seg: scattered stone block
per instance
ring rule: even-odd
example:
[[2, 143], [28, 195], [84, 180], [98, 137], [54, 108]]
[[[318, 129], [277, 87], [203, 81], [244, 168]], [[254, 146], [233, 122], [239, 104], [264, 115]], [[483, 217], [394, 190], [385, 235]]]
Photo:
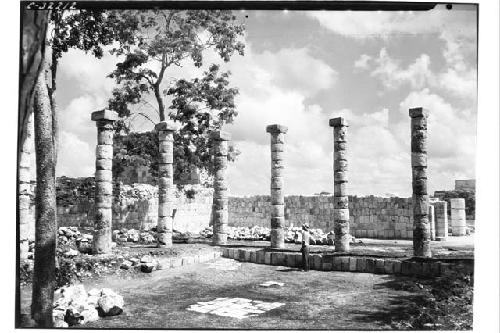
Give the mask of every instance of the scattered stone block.
[[383, 259], [375, 259], [375, 264], [374, 273], [379, 274], [384, 274], [385, 272], [384, 266], [385, 262], [385, 260]]
[[349, 257], [341, 257], [341, 270], [344, 271], [349, 271]]
[[335, 256], [333, 256], [331, 260], [332, 266], [332, 270], [337, 271], [341, 271], [342, 269], [342, 261], [341, 257]]
[[387, 274], [393, 274], [394, 272], [394, 262], [391, 260], [385, 260], [384, 263], [384, 272]]
[[356, 263], [357, 261], [357, 271], [361, 272], [365, 272], [366, 270], [366, 259], [364, 258], [357, 258]]
[[353, 257], [350, 257], [349, 260], [349, 271], [353, 272], [357, 270], [357, 258]]
[[99, 315], [104, 316], [113, 316], [121, 314], [123, 312], [124, 302], [123, 297], [112, 291], [111, 289], [103, 288], [101, 291], [101, 296], [98, 302], [98, 306]]
[[264, 256], [264, 260], [265, 264], [270, 265], [271, 265], [271, 252], [265, 252]]
[[146, 273], [150, 273], [154, 270], [155, 266], [155, 264], [151, 263], [141, 263], [140, 267], [141, 271], [141, 272]]
[[257, 251], [256, 254], [256, 259], [258, 264], [265, 264], [265, 252], [261, 251]]
[[411, 275], [411, 266], [409, 261], [402, 261], [401, 266], [401, 272], [402, 274], [407, 276]]
[[322, 270], [322, 256], [316, 254], [311, 256], [310, 261], [312, 264], [312, 269], [317, 270]]
[[366, 272], [369, 273], [374, 273], [375, 271], [375, 260], [371, 258], [367, 258], [366, 261]]

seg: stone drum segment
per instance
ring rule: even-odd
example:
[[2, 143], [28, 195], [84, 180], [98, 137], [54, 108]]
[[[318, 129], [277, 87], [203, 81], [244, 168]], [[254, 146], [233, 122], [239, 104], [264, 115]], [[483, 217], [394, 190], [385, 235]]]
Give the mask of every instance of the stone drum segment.
[[112, 169], [113, 149], [114, 121], [118, 120], [118, 115], [115, 111], [104, 110], [91, 113], [91, 119], [96, 122], [98, 133], [97, 137], [96, 158], [95, 187], [95, 215], [93, 245], [93, 254], [111, 253], [112, 235], [112, 203], [113, 199], [112, 192]]
[[157, 247], [172, 247], [172, 237], [173, 223], [172, 219], [173, 203], [172, 195], [174, 190], [173, 186], [173, 134], [177, 129], [177, 125], [172, 121], [163, 121], [155, 125], [155, 129], [158, 133], [159, 139], [159, 174], [158, 185], [159, 183], [158, 196], [159, 201], [158, 208], [157, 235]]
[[227, 242], [228, 233], [227, 229], [228, 221], [228, 192], [226, 176], [228, 148], [228, 142], [230, 139], [230, 134], [222, 131], [216, 131], [211, 134], [213, 148], [212, 146], [214, 157], [214, 189], [212, 209], [213, 215], [213, 237], [212, 239], [213, 245], [225, 245]]
[[412, 176], [412, 183], [413, 193], [412, 197], [414, 226], [413, 229], [413, 247], [415, 256], [426, 257], [431, 257], [430, 238], [429, 205], [429, 199], [427, 189], [427, 124], [428, 110], [420, 107], [409, 109], [409, 115], [411, 118], [411, 154]]
[[333, 160], [334, 178], [334, 235], [335, 233], [334, 243], [335, 251], [345, 252], [350, 250], [349, 241], [350, 241], [349, 232], [349, 213], [347, 189], [347, 185], [348, 179], [347, 175], [346, 138], [348, 125], [343, 117], [330, 119], [329, 124], [333, 128], [334, 144], [334, 156]]
[[284, 165], [283, 160], [285, 135], [288, 131], [288, 127], [276, 124], [265, 127], [267, 132], [271, 134], [271, 230], [270, 234], [271, 240], [271, 248], [284, 248], [284, 232], [283, 228], [284, 224], [284, 208], [283, 175]]
[[466, 236], [466, 225], [465, 202], [465, 198], [454, 198], [450, 200], [451, 216], [451, 222], [452, 236]]
[[432, 203], [434, 209], [435, 227], [436, 241], [446, 241], [448, 238], [448, 222], [447, 205], [447, 201], [436, 201]]

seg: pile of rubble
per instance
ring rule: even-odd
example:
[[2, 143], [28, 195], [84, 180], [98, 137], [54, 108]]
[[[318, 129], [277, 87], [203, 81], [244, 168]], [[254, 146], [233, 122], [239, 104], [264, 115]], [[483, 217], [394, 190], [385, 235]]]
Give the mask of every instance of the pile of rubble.
[[55, 327], [67, 327], [94, 321], [98, 320], [100, 317], [120, 315], [123, 311], [124, 303], [123, 297], [114, 292], [113, 290], [105, 288], [101, 289], [92, 289], [87, 293], [83, 285], [75, 285], [64, 287], [57, 290], [54, 294], [54, 300], [53, 318]]
[[[248, 227], [232, 227], [227, 227], [228, 233], [228, 239], [257, 241], [262, 240], [270, 240], [270, 228], [258, 226]], [[310, 245], [334, 245], [334, 232], [325, 233], [320, 229], [309, 229], [310, 236], [309, 241]], [[302, 231], [301, 227], [296, 227], [292, 226], [284, 228], [285, 242], [301, 244], [302, 240]], [[213, 230], [211, 226], [201, 231], [200, 234], [202, 237], [211, 238], [213, 235]], [[354, 237], [351, 236], [351, 242], [354, 242]]]
[[123, 243], [130, 242], [146, 244], [151, 244], [156, 242], [156, 236], [154, 230], [142, 231], [135, 229], [127, 229], [123, 228], [119, 230], [113, 230], [112, 238], [116, 242], [121, 244]]

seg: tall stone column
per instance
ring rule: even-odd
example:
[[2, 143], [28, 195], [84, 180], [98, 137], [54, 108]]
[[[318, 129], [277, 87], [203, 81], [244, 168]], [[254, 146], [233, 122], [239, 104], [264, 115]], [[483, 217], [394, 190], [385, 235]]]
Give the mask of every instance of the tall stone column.
[[436, 241], [446, 241], [448, 238], [448, 222], [447, 205], [447, 201], [437, 201], [432, 204], [434, 208], [435, 223]]
[[283, 188], [284, 184], [283, 177], [284, 164], [283, 159], [285, 134], [287, 133], [288, 128], [282, 125], [274, 124], [266, 127], [266, 132], [271, 133], [271, 234], [271, 248], [284, 248], [284, 232], [283, 228], [284, 224], [284, 195]]
[[159, 199], [157, 229], [157, 243], [158, 247], [172, 247], [172, 238], [173, 222], [172, 218], [173, 206], [173, 200], [172, 195], [174, 190], [173, 179], [173, 135], [177, 128], [176, 124], [171, 121], [162, 121], [155, 126], [155, 130], [158, 132], [159, 138], [159, 164], [158, 195]]
[[420, 107], [409, 109], [409, 115], [411, 118], [411, 154], [412, 176], [412, 183], [413, 193], [412, 197], [413, 211], [413, 247], [415, 256], [426, 257], [431, 257], [430, 238], [429, 207], [429, 199], [427, 191], [427, 123], [428, 111]]
[[93, 249], [94, 254], [110, 253], [112, 249], [111, 247], [112, 241], [112, 203], [113, 199], [112, 192], [112, 172], [114, 123], [118, 118], [118, 113], [109, 110], [95, 111], [91, 115], [91, 120], [96, 121], [97, 131], [96, 164], [95, 181], [95, 217], [94, 226]]
[[228, 190], [226, 176], [228, 148], [228, 142], [231, 138], [229, 133], [222, 131], [215, 131], [211, 135], [213, 145], [214, 171], [214, 188], [212, 209], [213, 213], [213, 245], [224, 245], [227, 243], [228, 205]]
[[34, 136], [33, 111], [31, 113], [26, 124], [26, 136], [21, 144], [18, 173], [19, 223], [19, 237], [20, 259], [26, 259], [29, 251], [29, 240], [34, 238], [33, 233], [35, 223], [34, 218], [30, 211], [32, 191], [31, 188], [31, 158], [33, 150]]
[[451, 217], [451, 222], [452, 236], [462, 236], [466, 235], [466, 225], [465, 202], [465, 198], [454, 198], [450, 199]]
[[348, 204], [347, 185], [348, 179], [347, 175], [346, 138], [348, 124], [343, 117], [339, 117], [330, 119], [329, 124], [333, 128], [334, 146], [334, 157], [333, 161], [334, 177], [334, 235], [335, 233], [334, 246], [336, 252], [342, 252], [349, 251], [350, 247], [349, 242], [349, 213]]

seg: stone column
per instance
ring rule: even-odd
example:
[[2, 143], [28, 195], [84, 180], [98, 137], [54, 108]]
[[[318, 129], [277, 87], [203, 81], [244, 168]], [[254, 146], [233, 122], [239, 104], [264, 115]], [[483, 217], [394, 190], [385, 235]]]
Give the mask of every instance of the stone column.
[[426, 257], [431, 257], [430, 238], [429, 207], [429, 199], [427, 191], [427, 124], [428, 110], [420, 107], [409, 109], [409, 115], [411, 118], [411, 154], [412, 176], [412, 183], [413, 193], [412, 197], [413, 211], [413, 247], [415, 256]]
[[446, 241], [448, 238], [448, 224], [447, 205], [447, 201], [437, 201], [432, 204], [434, 208], [435, 225], [436, 241]]
[[159, 139], [159, 156], [158, 195], [159, 199], [158, 210], [157, 233], [157, 243], [158, 247], [172, 247], [172, 238], [173, 222], [172, 218], [173, 206], [173, 202], [172, 195], [174, 190], [173, 179], [173, 135], [177, 127], [175, 123], [171, 121], [162, 121], [155, 126], [155, 130], [158, 131]]
[[31, 196], [33, 195], [31, 187], [31, 159], [33, 148], [34, 138], [34, 134], [33, 111], [28, 118], [26, 128], [26, 136], [21, 144], [18, 173], [18, 189], [19, 211], [19, 237], [20, 259], [27, 259], [29, 248], [29, 240], [34, 238], [33, 235], [35, 221], [30, 209], [31, 205]]
[[265, 127], [267, 132], [271, 134], [271, 230], [270, 234], [271, 238], [271, 248], [284, 248], [284, 232], [283, 228], [284, 224], [284, 196], [283, 187], [284, 183], [283, 178], [284, 162], [283, 164], [284, 141], [285, 135], [288, 131], [288, 127], [276, 124]]
[[434, 206], [431, 204], [429, 204], [429, 209], [428, 214], [429, 218], [430, 236], [430, 240], [434, 241], [436, 239], [435, 224], [435, 213]]
[[213, 215], [213, 245], [224, 245], [227, 243], [228, 205], [228, 199], [226, 175], [228, 148], [228, 142], [231, 138], [229, 133], [221, 131], [214, 131], [211, 135], [213, 145], [214, 171], [214, 188], [212, 209]]
[[452, 236], [462, 236], [466, 235], [466, 225], [465, 202], [465, 198], [454, 198], [450, 199], [451, 217], [451, 222]]
[[94, 254], [111, 253], [112, 235], [112, 203], [113, 199], [112, 190], [112, 173], [114, 122], [118, 119], [118, 115], [115, 111], [104, 110], [91, 113], [91, 120], [96, 121], [97, 131], [96, 163], [95, 182], [95, 217], [94, 226], [93, 249]]
[[349, 213], [348, 204], [347, 185], [348, 179], [347, 175], [346, 138], [348, 124], [343, 117], [329, 119], [329, 125], [333, 127], [334, 147], [333, 169], [334, 171], [334, 234], [335, 232], [334, 246], [336, 252], [342, 252], [349, 251], [350, 247], [349, 242]]

